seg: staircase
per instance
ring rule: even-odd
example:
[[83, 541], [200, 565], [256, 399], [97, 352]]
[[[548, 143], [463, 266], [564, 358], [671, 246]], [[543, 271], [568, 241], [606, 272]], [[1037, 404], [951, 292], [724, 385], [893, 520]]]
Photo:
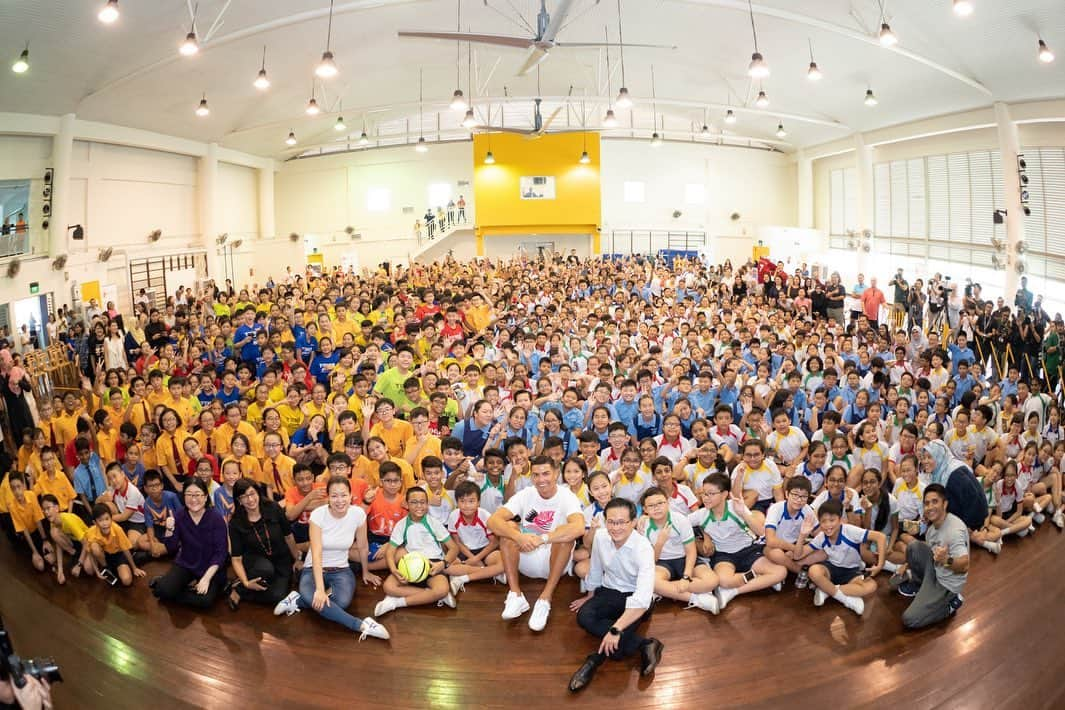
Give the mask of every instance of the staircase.
[[469, 260], [476, 256], [476, 242], [472, 223], [458, 226], [454, 226], [442, 234], [437, 233], [432, 240], [423, 237], [418, 247], [408, 254], [412, 262], [426, 263], [437, 261], [442, 261], [450, 251], [456, 260]]

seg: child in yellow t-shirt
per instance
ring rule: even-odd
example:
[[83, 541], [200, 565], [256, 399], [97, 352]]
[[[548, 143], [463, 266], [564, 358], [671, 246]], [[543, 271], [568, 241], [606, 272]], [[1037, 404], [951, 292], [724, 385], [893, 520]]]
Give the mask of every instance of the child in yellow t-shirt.
[[82, 541], [89, 554], [85, 556], [85, 571], [94, 572], [98, 578], [114, 586], [119, 580], [124, 587], [130, 587], [134, 578], [145, 576], [145, 572], [136, 566], [131, 553], [132, 543], [120, 526], [112, 520], [111, 509], [105, 504], [96, 504], [92, 511], [95, 524], [87, 530]]
[[44, 515], [38, 503], [36, 494], [28, 489], [26, 475], [20, 472], [12, 472], [8, 478], [10, 494], [7, 502], [11, 519], [16, 533], [23, 536], [31, 552], [33, 567], [39, 571], [45, 571], [46, 564], [51, 564], [53, 560], [52, 547], [45, 537], [42, 523]]
[[72, 576], [79, 577], [83, 566], [83, 558], [85, 551], [83, 543], [88, 527], [76, 514], [62, 511], [58, 499], [53, 494], [43, 494], [40, 499], [42, 510], [50, 525], [50, 537], [54, 547], [56, 580], [60, 585], [65, 584], [64, 553], [76, 561], [71, 572]]

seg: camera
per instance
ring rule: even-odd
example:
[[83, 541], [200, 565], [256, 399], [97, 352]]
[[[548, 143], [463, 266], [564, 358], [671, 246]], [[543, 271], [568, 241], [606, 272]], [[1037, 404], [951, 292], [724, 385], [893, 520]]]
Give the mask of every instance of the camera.
[[59, 667], [53, 658], [45, 657], [29, 659], [21, 659], [14, 651], [11, 641], [10, 636], [0, 619], [0, 680], [9, 680], [15, 686], [21, 688], [26, 684], [25, 676], [29, 676], [41, 681], [46, 681], [50, 684], [63, 681]]

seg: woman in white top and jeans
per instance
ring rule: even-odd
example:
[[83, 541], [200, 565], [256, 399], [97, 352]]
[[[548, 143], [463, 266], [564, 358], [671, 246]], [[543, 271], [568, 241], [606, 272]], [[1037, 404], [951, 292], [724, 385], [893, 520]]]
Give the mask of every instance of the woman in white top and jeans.
[[108, 332], [104, 342], [104, 353], [105, 367], [108, 369], [117, 369], [124, 370], [128, 369], [128, 365], [125, 350], [125, 334], [119, 329], [119, 324], [116, 320], [112, 320], [107, 324]]
[[274, 608], [275, 615], [290, 615], [311, 607], [322, 616], [360, 634], [360, 640], [370, 636], [387, 640], [390, 633], [372, 618], [359, 619], [344, 611], [350, 604], [355, 592], [355, 577], [349, 565], [349, 555], [352, 549], [357, 551], [361, 565], [364, 583], [376, 587], [381, 584], [381, 578], [369, 571], [365, 513], [361, 508], [351, 505], [350, 481], [344, 476], [333, 476], [327, 484], [328, 504], [315, 510], [310, 516], [309, 531], [310, 547], [299, 582], [299, 592], [292, 592]]

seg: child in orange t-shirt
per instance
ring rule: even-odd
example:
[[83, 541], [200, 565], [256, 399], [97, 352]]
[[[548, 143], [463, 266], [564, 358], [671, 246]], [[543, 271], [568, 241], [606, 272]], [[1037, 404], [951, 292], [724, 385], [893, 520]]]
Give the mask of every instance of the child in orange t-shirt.
[[388, 543], [394, 526], [407, 515], [405, 500], [401, 494], [402, 486], [402, 476], [399, 466], [393, 462], [387, 461], [381, 464], [379, 471], [381, 487], [372, 487], [364, 494], [363, 501], [367, 506], [367, 522], [369, 546], [370, 570], [388, 569], [385, 547]]
[[311, 468], [305, 464], [296, 464], [293, 469], [294, 485], [289, 487], [281, 504], [290, 523], [290, 527], [299, 551], [304, 552], [309, 548], [309, 523], [311, 511], [327, 503], [326, 487], [324, 483], [316, 482]]

